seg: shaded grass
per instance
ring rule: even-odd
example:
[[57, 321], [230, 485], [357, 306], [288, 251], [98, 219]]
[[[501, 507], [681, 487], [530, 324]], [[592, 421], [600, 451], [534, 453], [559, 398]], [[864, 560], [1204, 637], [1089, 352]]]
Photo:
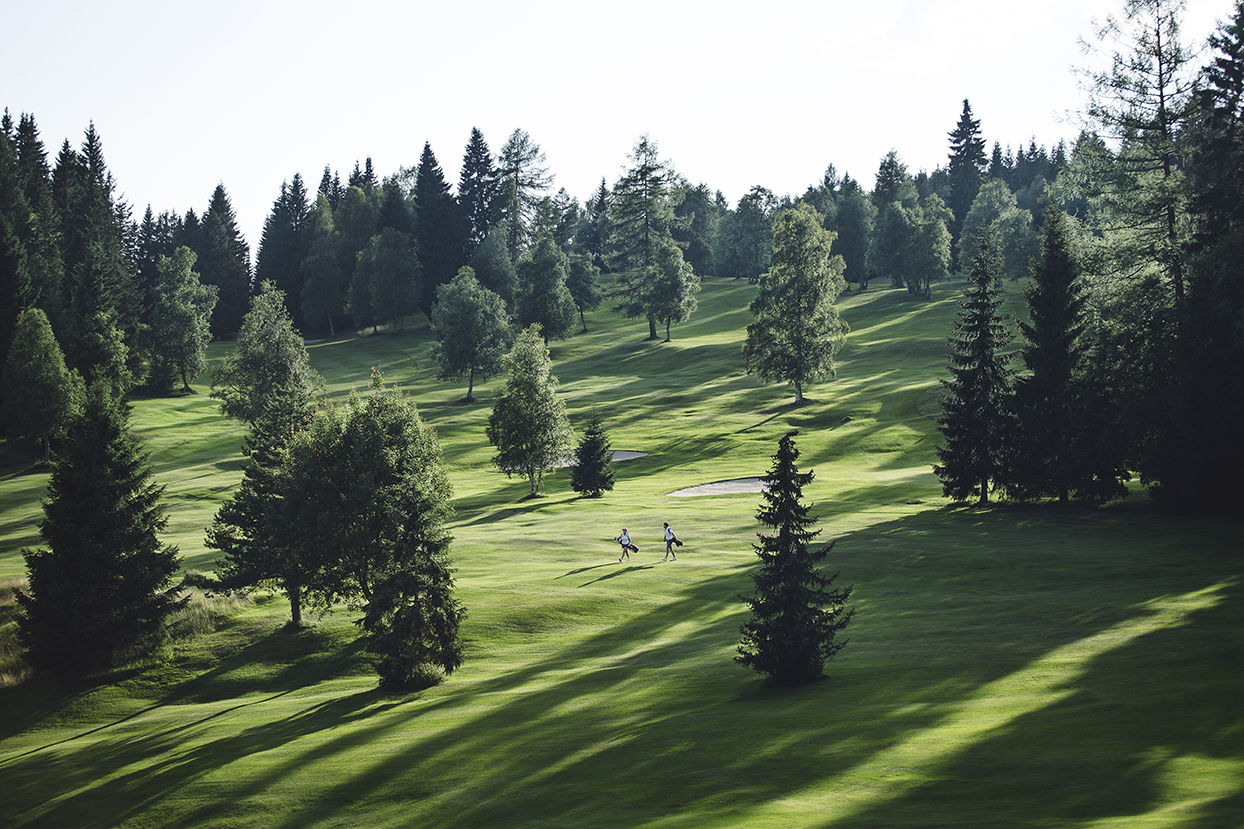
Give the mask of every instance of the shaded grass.
[[[699, 313], [666, 343], [645, 342], [646, 325], [597, 313], [587, 334], [552, 347], [572, 419], [600, 408], [616, 448], [648, 450], [649, 457], [616, 465], [617, 489], [596, 500], [570, 492], [568, 469], [550, 474], [545, 497], [525, 499], [527, 484], [491, 471], [483, 435], [494, 379], [466, 406], [459, 385], [435, 380], [426, 329], [317, 343], [310, 352], [335, 395], [364, 384], [372, 364], [416, 396], [422, 415], [438, 429], [455, 492], [454, 549], [468, 660], [446, 683], [414, 694], [381, 694], [345, 611], [291, 633], [284, 599], [260, 595], [203, 636], [177, 642], [164, 669], [136, 672], [112, 686], [61, 687], [34, 680], [0, 693], [7, 726], [0, 733], [0, 825], [147, 826], [1075, 826], [1235, 826], [1244, 812], [1244, 704], [1238, 667], [1244, 655], [1239, 522], [1189, 521], [1136, 508], [949, 508], [930, 469], [937, 432], [926, 410], [958, 292], [948, 285], [927, 305], [890, 290], [842, 298], [852, 331], [837, 381], [808, 389], [813, 402], [795, 407], [786, 388], [761, 386], [740, 371], [741, 332], [753, 286], [707, 279]], [[665, 498], [683, 486], [765, 472], [781, 433], [800, 428], [801, 467], [817, 469], [807, 493], [858, 609], [848, 645], [821, 684], [779, 693], [731, 662], [751, 585], [757, 495]], [[234, 476], [241, 431], [210, 417], [202, 387], [196, 399], [138, 401], [135, 417], [179, 516], [178, 540], [191, 563], [211, 560], [192, 527], [207, 523]], [[610, 538], [626, 524], [642, 549], [631, 564], [618, 564]], [[660, 563], [662, 520], [687, 540], [676, 565]], [[14, 570], [19, 523], [0, 536], [0, 565]], [[29, 504], [25, 489], [0, 476], [0, 500]]]

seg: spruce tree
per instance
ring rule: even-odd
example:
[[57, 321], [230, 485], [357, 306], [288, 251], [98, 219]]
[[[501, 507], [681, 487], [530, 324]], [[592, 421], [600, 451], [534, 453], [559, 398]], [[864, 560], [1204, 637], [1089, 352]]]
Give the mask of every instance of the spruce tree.
[[938, 421], [944, 442], [937, 449], [941, 463], [933, 468], [942, 481], [944, 494], [956, 500], [977, 497], [979, 504], [987, 504], [990, 490], [1000, 484], [1005, 471], [1007, 445], [1012, 426], [1012, 402], [1013, 372], [1009, 367], [1010, 355], [1002, 352], [1012, 337], [999, 313], [1002, 290], [1000, 286], [1001, 263], [992, 229], [987, 228], [979, 237], [979, 245], [968, 276], [969, 285], [960, 304], [959, 318], [949, 339], [951, 380], [943, 380], [943, 412]]
[[164, 487], [155, 484], [149, 459], [128, 427], [128, 407], [109, 385], [96, 381], [88, 391], [82, 415], [70, 431], [68, 441], [54, 463], [39, 533], [48, 547], [24, 550], [30, 589], [20, 594], [19, 637], [35, 670], [80, 676], [109, 668], [150, 651], [159, 640], [166, 619], [180, 604], [171, 581], [179, 566], [177, 548], [161, 544], [158, 537], [167, 522], [160, 500]]
[[419, 308], [426, 315], [430, 315], [435, 298], [436, 288], [451, 281], [461, 266], [466, 263], [465, 248], [466, 235], [458, 207], [429, 143], [425, 143], [417, 171], [414, 195], [414, 248], [419, 264], [420, 275]]
[[495, 203], [498, 187], [498, 172], [494, 165], [491, 153], [481, 131], [474, 126], [464, 152], [457, 192], [457, 201], [466, 233], [465, 253], [469, 257], [482, 242], [497, 219]]
[[819, 568], [834, 544], [813, 551], [809, 545], [821, 531], [811, 529], [818, 519], [810, 515], [810, 506], [801, 503], [803, 488], [813, 481], [813, 472], [799, 473], [796, 464], [799, 454], [794, 442], [798, 432], [789, 432], [780, 441], [772, 469], [764, 477], [763, 502], [755, 517], [774, 533], [770, 535], [759, 533], [760, 544], [752, 546], [761, 561], [761, 569], [753, 575], [755, 594], [747, 602], [753, 617], [741, 627], [743, 637], [734, 661], [767, 675], [772, 685], [791, 685], [815, 681], [824, 675], [824, 664], [847, 644], [837, 638], [855, 614], [845, 607], [853, 588], [831, 588], [839, 573], [825, 578]]
[[251, 276], [249, 247], [240, 232], [232, 206], [223, 184], [218, 184], [213, 193], [209, 207], [202, 218], [200, 247], [192, 248], [198, 255], [197, 264], [204, 284], [217, 286], [218, 300], [213, 313], [211, 329], [214, 336], [220, 337], [238, 332], [251, 294]]
[[[950, 227], [953, 245], [957, 245], [961, 229], [980, 187], [986, 165], [985, 141], [980, 132], [980, 120], [973, 118], [968, 100], [964, 99], [962, 112], [954, 130], [949, 133], [950, 149], [948, 170], [950, 185], [948, 205], [954, 215]], [[960, 258], [958, 267], [962, 267], [962, 256]]]
[[612, 490], [614, 486], [613, 453], [609, 436], [598, 413], [594, 409], [585, 427], [582, 439], [576, 448], [574, 463], [571, 472], [571, 485], [573, 490], [581, 494], [599, 498], [605, 491]]

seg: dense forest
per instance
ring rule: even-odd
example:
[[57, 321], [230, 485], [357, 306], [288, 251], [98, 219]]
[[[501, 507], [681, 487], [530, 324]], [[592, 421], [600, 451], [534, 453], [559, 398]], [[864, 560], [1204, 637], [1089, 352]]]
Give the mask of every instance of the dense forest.
[[[773, 265], [775, 217], [785, 209], [809, 204], [831, 237], [847, 290], [864, 291], [879, 283], [908, 291], [913, 304], [928, 298], [935, 283], [964, 277], [980, 289], [1029, 290], [1034, 317], [1012, 347], [1024, 365], [998, 367], [1009, 385], [989, 406], [1005, 430], [1060, 421], [1059, 430], [1025, 430], [1027, 449], [959, 448], [990, 454], [983, 492], [948, 485], [948, 494], [1000, 492], [1010, 498], [1105, 497], [1132, 473], [1168, 504], [1218, 508], [1238, 500], [1241, 442], [1233, 437], [1244, 410], [1244, 290], [1240, 276], [1244, 234], [1244, 5], [1212, 37], [1204, 61], [1179, 36], [1177, 4], [1135, 2], [1100, 40], [1112, 68], [1086, 77], [1085, 128], [1067, 145], [990, 142], [968, 100], [949, 118], [947, 165], [912, 173], [894, 148], [882, 155], [871, 190], [833, 165], [802, 194], [779, 196], [758, 184], [731, 206], [712, 185], [687, 181], [647, 135], [637, 140], [626, 173], [580, 200], [559, 189], [534, 138], [517, 128], [495, 153], [477, 128], [465, 146], [455, 187], [428, 144], [416, 164], [381, 178], [369, 157], [345, 176], [326, 166], [315, 189], [296, 171], [276, 195], [252, 260], [223, 184], [216, 187], [202, 213], [143, 212], [118, 200], [100, 135], [91, 124], [77, 150], [66, 141], [51, 160], [32, 113], [0, 121], [0, 359], [6, 436], [54, 441], [93, 381], [170, 392], [187, 386], [207, 339], [236, 337], [251, 298], [268, 282], [282, 292], [295, 327], [305, 335], [334, 333], [344, 326], [401, 328], [414, 314], [434, 318], [438, 300], [464, 267], [504, 304], [502, 317], [522, 328], [538, 322], [547, 338], [568, 338], [599, 303], [647, 325], [652, 340], [690, 316], [701, 277], [759, 280]], [[1093, 468], [1034, 472], [1033, 457], [1057, 445]], [[1072, 276], [1060, 299], [1038, 278], [1058, 255]], [[960, 333], [951, 350], [970, 353], [975, 335]], [[947, 385], [951, 402], [965, 394], [958, 378]], [[474, 365], [445, 368], [476, 378]], [[974, 268], [988, 252], [987, 280]], [[984, 421], [957, 427], [979, 433]]]

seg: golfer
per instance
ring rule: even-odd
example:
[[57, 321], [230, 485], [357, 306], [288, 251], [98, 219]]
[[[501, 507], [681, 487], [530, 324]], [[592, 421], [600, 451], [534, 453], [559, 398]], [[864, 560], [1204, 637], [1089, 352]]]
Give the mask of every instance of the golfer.
[[670, 526], [668, 522], [664, 522], [664, 537], [666, 548], [666, 555], [663, 561], [674, 560], [678, 560], [673, 550], [674, 545], [677, 541], [676, 535]]
[[631, 539], [627, 530], [624, 526], [619, 536], [614, 540], [621, 545], [622, 556], [618, 560], [620, 563], [624, 558], [629, 561], [630, 557]]

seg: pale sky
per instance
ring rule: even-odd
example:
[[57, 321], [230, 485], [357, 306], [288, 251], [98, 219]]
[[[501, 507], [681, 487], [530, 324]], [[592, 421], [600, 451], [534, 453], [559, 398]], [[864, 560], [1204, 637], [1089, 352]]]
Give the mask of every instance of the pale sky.
[[[830, 163], [871, 189], [880, 159], [894, 148], [913, 173], [946, 164], [949, 133], [968, 98], [988, 146], [1072, 143], [1083, 95], [1070, 68], [1088, 64], [1077, 41], [1093, 39], [1091, 21], [1122, 12], [1122, 0], [766, 0], [632, 0], [608, 5], [557, 0], [451, 2], [235, 0], [196, 3], [144, 0], [1, 0], [0, 108], [34, 115], [51, 164], [65, 139], [77, 150], [89, 123], [94, 122], [117, 188], [138, 221], [145, 210], [203, 213], [218, 182], [224, 184], [253, 255], [280, 184], [300, 172], [313, 192], [327, 163], [345, 177], [369, 155], [380, 177], [417, 164], [426, 140], [454, 187], [472, 126], [480, 128], [494, 155], [514, 129], [522, 127], [545, 152], [555, 183], [581, 202], [622, 173], [637, 138], [647, 133], [682, 176], [723, 192], [732, 205], [754, 184], [795, 196], [819, 181]], [[1232, 0], [1187, 0], [1184, 39], [1197, 46], [1233, 8]]]

